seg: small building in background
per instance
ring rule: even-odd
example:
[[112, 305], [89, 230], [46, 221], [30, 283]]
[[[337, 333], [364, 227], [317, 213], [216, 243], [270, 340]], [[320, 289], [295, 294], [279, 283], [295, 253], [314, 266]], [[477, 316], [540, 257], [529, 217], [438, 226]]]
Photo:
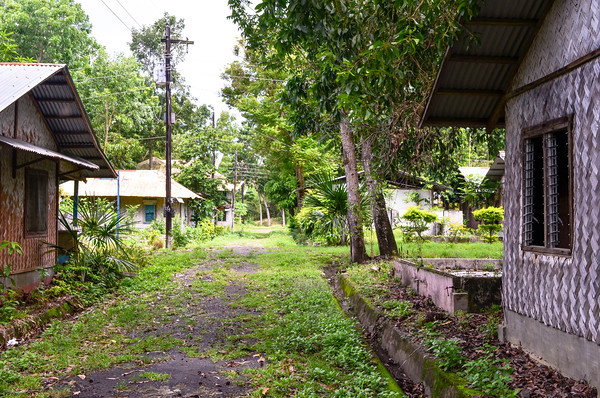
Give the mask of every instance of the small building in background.
[[[80, 180], [92, 177], [115, 178], [116, 174], [100, 148], [66, 65], [43, 64], [0, 63], [0, 173], [0, 241], [18, 242], [24, 253], [9, 256], [6, 250], [0, 251], [0, 269], [10, 263], [11, 277], [19, 289], [30, 290], [39, 282], [41, 274], [51, 278], [57, 258], [44, 242], [58, 244], [58, 219], [59, 183], [68, 180]], [[8, 287], [14, 287], [6, 277], [2, 282]]]
[[419, 177], [403, 171], [396, 171], [394, 178], [390, 177], [386, 180], [388, 185], [385, 196], [386, 204], [389, 212], [389, 216], [393, 226], [401, 223], [401, 216], [407, 212], [410, 206], [418, 206], [422, 209], [430, 211], [437, 215], [439, 221], [431, 225], [425, 234], [432, 235], [440, 235], [444, 233], [443, 226], [449, 223], [463, 223], [463, 212], [460, 210], [445, 210], [438, 197], [440, 193], [451, 188], [437, 183], [429, 183], [425, 180]]
[[[120, 209], [121, 214], [130, 214], [135, 222], [135, 228], [147, 228], [154, 220], [164, 220], [164, 209], [166, 194], [166, 175], [158, 170], [118, 170], [119, 179], [88, 178], [86, 182], [79, 184], [79, 198], [102, 198], [116, 202], [119, 195]], [[182, 225], [191, 224], [193, 211], [191, 205], [193, 200], [200, 200], [200, 196], [175, 181], [171, 179], [171, 196], [173, 200], [174, 217], [178, 217]], [[66, 182], [60, 186], [64, 194], [72, 197], [74, 193], [74, 182]]]

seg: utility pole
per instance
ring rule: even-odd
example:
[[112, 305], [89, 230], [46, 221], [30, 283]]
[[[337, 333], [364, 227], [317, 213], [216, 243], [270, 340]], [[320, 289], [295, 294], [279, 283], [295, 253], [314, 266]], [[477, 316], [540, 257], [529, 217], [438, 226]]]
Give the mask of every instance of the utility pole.
[[166, 85], [166, 92], [165, 96], [166, 110], [165, 122], [166, 126], [165, 160], [166, 164], [166, 186], [165, 209], [164, 213], [166, 226], [165, 243], [166, 248], [171, 248], [171, 243], [170, 234], [172, 226], [172, 220], [174, 212], [171, 194], [171, 148], [172, 120], [171, 116], [172, 112], [171, 105], [171, 44], [194, 44], [194, 41], [171, 39], [171, 34], [168, 19], [166, 25], [164, 43], [165, 41], [165, 63]]
[[211, 177], [214, 181], [215, 176], [216, 162], [216, 150], [215, 146], [216, 142], [215, 119], [215, 113], [213, 110], [212, 117], [212, 126], [214, 137], [213, 141], [212, 156], [212, 162], [213, 166], [212, 177]]
[[234, 183], [231, 207], [232, 220], [231, 229], [232, 233], [234, 231], [235, 217], [235, 201], [237, 184], [238, 162], [238, 151], [236, 148], [235, 156], [234, 177]]

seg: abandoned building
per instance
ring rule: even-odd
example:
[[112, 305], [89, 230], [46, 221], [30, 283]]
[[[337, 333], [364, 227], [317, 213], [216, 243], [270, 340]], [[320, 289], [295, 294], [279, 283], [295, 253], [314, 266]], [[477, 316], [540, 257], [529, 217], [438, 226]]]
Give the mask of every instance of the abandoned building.
[[[0, 100], [0, 241], [18, 242], [22, 249], [22, 253], [9, 256], [6, 250], [0, 251], [0, 269], [8, 264], [16, 286], [27, 290], [33, 288], [42, 274], [51, 276], [56, 259], [56, 253], [49, 251], [44, 242], [57, 244], [59, 183], [65, 180], [78, 180], [90, 177], [115, 178], [116, 174], [100, 148], [68, 70], [65, 65], [39, 64], [0, 63], [0, 87], [3, 93]], [[11, 283], [5, 279], [4, 283], [11, 287]]]

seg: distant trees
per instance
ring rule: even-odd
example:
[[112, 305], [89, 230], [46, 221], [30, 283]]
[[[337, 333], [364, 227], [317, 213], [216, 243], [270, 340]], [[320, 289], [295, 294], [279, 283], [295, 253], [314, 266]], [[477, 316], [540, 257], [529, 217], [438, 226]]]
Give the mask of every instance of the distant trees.
[[88, 57], [101, 47], [91, 35], [91, 25], [88, 17], [79, 4], [72, 0], [5, 0], [0, 3], [0, 30], [15, 33], [12, 37], [21, 56], [32, 59], [38, 62], [63, 63], [74, 69], [86, 64]]
[[[239, 24], [250, 48], [263, 54], [261, 64], [271, 66], [293, 66], [286, 88], [290, 99], [304, 98], [337, 123], [343, 154], [349, 203], [348, 222], [351, 244], [351, 261], [362, 262], [366, 260], [358, 191], [356, 144], [371, 135], [375, 136], [370, 147], [374, 153], [367, 161], [372, 164], [370, 176], [381, 180], [407, 129], [413, 126], [438, 61], [449, 42], [454, 39], [459, 18], [469, 18], [475, 1], [449, 0], [374, 2], [360, 0], [325, 2], [317, 0], [262, 1], [254, 7], [255, 12], [249, 12], [249, 2], [245, 0], [229, 0], [233, 19]], [[370, 196], [376, 201], [378, 194], [374, 190]], [[385, 227], [387, 218], [381, 217], [381, 226]], [[384, 254], [388, 254], [390, 247], [382, 247]], [[373, 205], [372, 210], [377, 212], [380, 206]], [[383, 231], [381, 237], [389, 233]]]

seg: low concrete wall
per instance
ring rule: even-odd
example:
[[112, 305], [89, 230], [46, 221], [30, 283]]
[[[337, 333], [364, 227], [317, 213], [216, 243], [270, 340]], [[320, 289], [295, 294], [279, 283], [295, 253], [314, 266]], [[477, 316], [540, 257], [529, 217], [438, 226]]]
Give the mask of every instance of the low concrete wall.
[[363, 329], [381, 341], [381, 346], [392, 359], [401, 366], [406, 375], [416, 383], [423, 383], [427, 397], [439, 398], [455, 398], [483, 396], [480, 392], [465, 387], [466, 382], [455, 374], [443, 371], [439, 367], [435, 359], [428, 355], [423, 348], [413, 342], [411, 336], [404, 333], [397, 328], [367, 300], [358, 293], [355, 287], [346, 275], [342, 275], [336, 282], [336, 289], [343, 291], [352, 306]]
[[573, 335], [545, 325], [534, 319], [509, 310], [505, 308], [504, 312], [505, 322], [499, 329], [499, 337], [501, 341], [506, 341], [520, 346], [525, 350], [565, 375], [577, 380], [584, 379], [600, 390], [600, 346], [581, 337]]
[[486, 269], [489, 267], [498, 270], [502, 269], [502, 259], [470, 259], [448, 258], [423, 258], [423, 263], [426, 265], [430, 264], [437, 268], [477, 269]]
[[67, 301], [55, 307], [50, 308], [43, 313], [17, 320], [6, 326], [0, 326], [0, 348], [5, 348], [7, 343], [12, 339], [16, 339], [19, 340], [29, 335], [33, 332], [37, 332], [45, 326], [52, 320], [62, 318], [69, 314], [75, 313], [79, 307], [79, 306], [72, 302]]
[[459, 310], [469, 312], [480, 312], [494, 304], [501, 305], [501, 297], [502, 283], [500, 277], [455, 276], [440, 270], [423, 267], [418, 267], [413, 263], [406, 260], [393, 260], [394, 275], [399, 278], [404, 286], [410, 286], [420, 295], [431, 298], [435, 305], [449, 312], [454, 312]]
[[[14, 280], [15, 284], [14, 287], [9, 279], [4, 280], [4, 287], [12, 289], [21, 289], [27, 292], [32, 290], [40, 284], [41, 279], [39, 270], [35, 270], [15, 274], [11, 274], [10, 277]], [[54, 275], [54, 271], [53, 267], [45, 268], [46, 276], [45, 280], [44, 278], [44, 283], [50, 283]], [[2, 283], [0, 280], [0, 284]]]

